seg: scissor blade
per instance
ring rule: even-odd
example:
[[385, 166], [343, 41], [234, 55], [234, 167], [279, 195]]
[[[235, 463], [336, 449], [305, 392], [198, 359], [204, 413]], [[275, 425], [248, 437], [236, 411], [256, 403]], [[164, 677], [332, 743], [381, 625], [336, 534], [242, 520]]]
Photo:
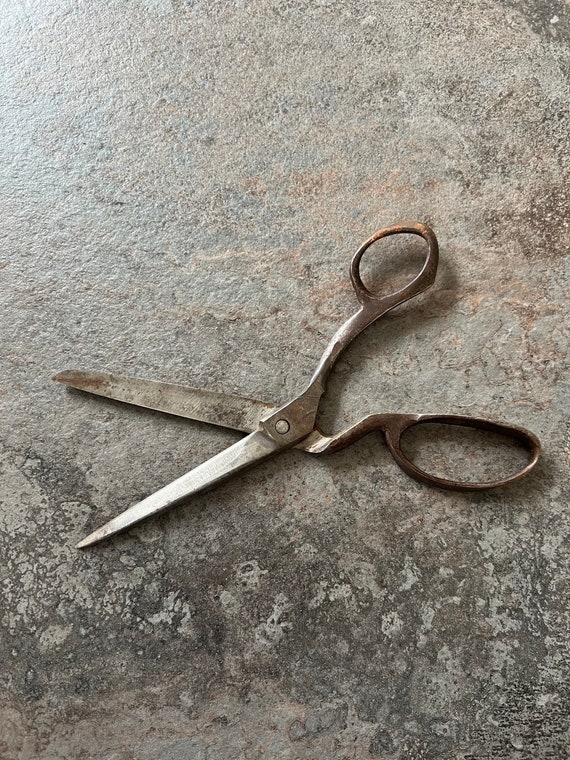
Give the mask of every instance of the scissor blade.
[[[114, 400], [193, 420], [250, 433], [256, 430], [260, 420], [277, 408], [275, 404], [245, 397], [186, 386], [98, 372], [90, 372], [67, 370], [53, 376], [53, 380], [77, 389]], [[295, 447], [313, 454], [326, 452], [332, 439], [315, 430], [309, 437]]]
[[277, 453], [283, 447], [261, 430], [257, 430], [194, 469], [143, 500], [137, 503], [78, 543], [77, 548], [89, 546], [126, 529], [147, 518], [158, 514], [174, 506], [188, 497], [213, 486], [241, 471]]
[[257, 429], [259, 421], [276, 409], [276, 405], [240, 396], [173, 384], [98, 372], [87, 372], [68, 370], [55, 375], [53, 380], [84, 391], [122, 402], [194, 420], [208, 423], [249, 433]]

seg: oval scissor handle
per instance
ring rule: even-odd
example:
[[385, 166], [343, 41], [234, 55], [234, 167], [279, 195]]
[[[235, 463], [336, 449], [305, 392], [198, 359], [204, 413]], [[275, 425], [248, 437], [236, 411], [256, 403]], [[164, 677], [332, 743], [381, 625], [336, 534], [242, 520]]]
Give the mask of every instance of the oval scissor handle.
[[[526, 476], [534, 467], [540, 458], [541, 446], [539, 439], [530, 431], [523, 428], [480, 418], [458, 415], [388, 415], [389, 419], [384, 424], [384, 431], [387, 445], [393, 457], [402, 470], [415, 479], [426, 484], [447, 490], [464, 491], [478, 491], [501, 487], [514, 483]], [[529, 451], [529, 461], [519, 470], [505, 478], [488, 481], [459, 481], [438, 477], [423, 470], [416, 465], [402, 451], [401, 443], [402, 435], [409, 429], [426, 423], [451, 425], [488, 431], [511, 439], [523, 445]]]
[[[485, 419], [459, 415], [439, 415], [371, 414], [341, 433], [329, 437], [316, 433], [308, 439], [306, 447], [298, 446], [312, 453], [333, 452], [346, 447], [370, 432], [377, 431], [383, 432], [390, 451], [397, 465], [411, 477], [425, 484], [448, 490], [463, 491], [478, 491], [501, 487], [514, 483], [527, 475], [534, 467], [540, 458], [541, 446], [539, 439], [531, 432], [521, 427], [509, 425]], [[404, 453], [401, 446], [402, 435], [409, 429], [426, 423], [445, 424], [484, 430], [511, 438], [527, 449], [529, 453], [529, 461], [520, 470], [502, 479], [478, 482], [470, 481], [459, 481], [438, 477], [417, 467]]]
[[[360, 246], [353, 258], [350, 267], [350, 276], [357, 298], [364, 307], [374, 303], [369, 309], [370, 315], [375, 314], [373, 321], [390, 309], [421, 293], [433, 284], [437, 270], [439, 254], [437, 240], [432, 230], [421, 222], [409, 222], [379, 230]], [[405, 287], [390, 295], [378, 295], [368, 289], [361, 280], [360, 267], [362, 257], [369, 247], [379, 240], [389, 236], [408, 233], [420, 236], [427, 242], [428, 246], [425, 262], [419, 274], [410, 281]]]
[[[352, 260], [350, 268], [350, 276], [357, 298], [361, 305], [359, 310], [339, 328], [329, 343], [309, 384], [308, 395], [322, 395], [326, 387], [326, 381], [334, 364], [342, 352], [363, 330], [392, 309], [424, 291], [432, 285], [435, 279], [438, 263], [438, 244], [434, 232], [424, 224], [419, 222], [408, 222], [379, 230], [360, 246]], [[391, 294], [385, 295], [378, 295], [369, 290], [362, 281], [360, 274], [360, 265], [363, 255], [372, 244], [385, 237], [407, 233], [422, 237], [427, 243], [428, 247], [424, 264], [418, 275], [403, 288]]]

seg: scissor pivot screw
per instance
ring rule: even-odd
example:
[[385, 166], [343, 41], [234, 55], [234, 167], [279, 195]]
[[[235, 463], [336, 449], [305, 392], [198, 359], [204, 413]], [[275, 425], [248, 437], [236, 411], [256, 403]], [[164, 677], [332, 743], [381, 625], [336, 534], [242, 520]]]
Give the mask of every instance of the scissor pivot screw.
[[275, 424], [275, 429], [277, 433], [281, 434], [285, 434], [289, 432], [290, 428], [290, 423], [285, 419], [279, 419]]

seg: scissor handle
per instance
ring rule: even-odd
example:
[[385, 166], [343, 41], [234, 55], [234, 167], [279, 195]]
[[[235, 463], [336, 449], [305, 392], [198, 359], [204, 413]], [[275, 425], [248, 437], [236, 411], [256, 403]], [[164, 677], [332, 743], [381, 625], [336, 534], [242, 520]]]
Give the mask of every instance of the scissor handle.
[[[361, 305], [359, 310], [339, 328], [328, 345], [314, 374], [309, 386], [320, 395], [324, 392], [328, 376], [336, 360], [349, 343], [371, 324], [392, 309], [419, 294], [431, 286], [435, 278], [438, 262], [438, 244], [434, 232], [424, 224], [419, 222], [409, 222], [379, 230], [360, 246], [352, 260], [350, 267], [350, 276], [357, 298]], [[406, 286], [391, 294], [385, 295], [375, 294], [364, 285], [360, 273], [360, 266], [363, 255], [372, 244], [384, 237], [405, 233], [421, 236], [427, 243], [426, 258], [422, 269]]]
[[[436, 274], [438, 263], [438, 244], [434, 232], [421, 222], [410, 222], [381, 229], [364, 242], [353, 257], [350, 267], [350, 276], [357, 298], [362, 305], [366, 307], [370, 320], [370, 324], [389, 310], [424, 291], [433, 284]], [[428, 244], [425, 262], [420, 272], [403, 288], [390, 295], [379, 295], [369, 290], [364, 284], [361, 278], [360, 271], [361, 260], [368, 248], [380, 239], [393, 235], [406, 233], [421, 236]]]
[[[402, 470], [415, 479], [426, 484], [447, 490], [466, 491], [477, 491], [501, 487], [514, 483], [526, 476], [534, 467], [540, 458], [541, 446], [539, 439], [530, 431], [523, 428], [480, 418], [458, 415], [415, 415], [410, 419], [398, 419], [399, 415], [395, 415], [386, 422], [384, 431], [387, 444], [392, 455]], [[421, 469], [404, 454], [401, 445], [402, 435], [409, 429], [426, 423], [452, 425], [488, 431], [512, 439], [526, 448], [529, 454], [529, 459], [523, 467], [511, 475], [501, 479], [478, 482], [452, 480], [435, 476]]]
[[[325, 437], [308, 450], [317, 453], [342, 449], [374, 430], [383, 432], [390, 451], [394, 459], [401, 469], [413, 478], [428, 485], [448, 490], [463, 491], [478, 491], [500, 487], [516, 482], [525, 476], [534, 468], [541, 454], [541, 445], [539, 439], [531, 432], [523, 428], [480, 418], [458, 415], [416, 415], [394, 414], [374, 414], [368, 416], [343, 432], [329, 438]], [[520, 470], [502, 479], [481, 482], [459, 481], [438, 477], [420, 468], [406, 456], [401, 447], [402, 435], [411, 428], [427, 423], [452, 425], [483, 430], [502, 435], [519, 443], [528, 450], [529, 460]]]

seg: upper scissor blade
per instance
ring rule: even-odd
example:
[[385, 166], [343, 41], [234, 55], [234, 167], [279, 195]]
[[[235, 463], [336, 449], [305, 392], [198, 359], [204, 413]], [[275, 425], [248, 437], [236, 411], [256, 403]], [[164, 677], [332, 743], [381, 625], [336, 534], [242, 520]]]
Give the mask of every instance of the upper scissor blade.
[[54, 380], [75, 388], [111, 399], [194, 420], [234, 429], [249, 433], [257, 429], [259, 421], [276, 409], [276, 405], [240, 396], [173, 384], [98, 372], [87, 372], [68, 370], [54, 376]]
[[76, 548], [82, 548], [93, 544], [122, 531], [151, 516], [158, 514], [174, 506], [188, 497], [213, 486], [230, 477], [236, 473], [275, 454], [283, 447], [261, 430], [257, 430], [194, 469], [143, 500], [138, 502], [78, 543]]

